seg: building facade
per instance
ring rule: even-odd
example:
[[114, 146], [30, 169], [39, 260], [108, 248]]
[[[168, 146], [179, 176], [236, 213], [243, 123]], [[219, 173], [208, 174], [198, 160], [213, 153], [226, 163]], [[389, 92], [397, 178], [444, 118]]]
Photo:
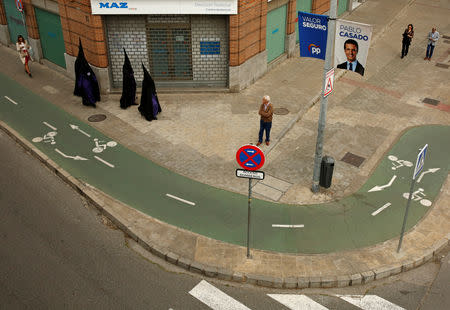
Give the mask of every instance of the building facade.
[[[143, 78], [142, 64], [148, 68], [158, 87], [201, 87], [224, 88], [237, 92], [253, 83], [274, 66], [285, 59], [294, 55], [298, 41], [297, 20], [297, 11], [302, 11], [323, 14], [329, 10], [329, 0], [157, 0], [147, 1], [139, 0], [117, 1], [78, 0], [0, 0], [0, 43], [7, 45], [15, 44], [18, 34], [26, 37], [33, 49], [35, 59], [66, 71], [70, 76], [74, 77], [74, 62], [78, 53], [78, 41], [82, 42], [86, 58], [96, 73], [102, 92], [120, 89], [122, 84], [122, 68], [125, 49], [130, 59], [139, 85]], [[352, 0], [338, 0], [338, 15], [342, 14], [352, 7]]]

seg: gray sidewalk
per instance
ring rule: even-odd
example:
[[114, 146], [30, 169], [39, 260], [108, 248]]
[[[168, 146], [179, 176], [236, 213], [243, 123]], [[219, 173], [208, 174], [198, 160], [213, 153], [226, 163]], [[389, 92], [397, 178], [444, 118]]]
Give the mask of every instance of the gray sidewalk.
[[[290, 58], [240, 94], [223, 93], [159, 93], [163, 111], [158, 120], [150, 123], [141, 118], [136, 106], [122, 111], [119, 106], [120, 95], [106, 95], [95, 110], [82, 106], [79, 98], [72, 96], [73, 81], [41, 65], [33, 64], [33, 79], [26, 76], [15, 52], [0, 46], [3, 56], [0, 60], [2, 70], [23, 85], [84, 121], [91, 115], [101, 113], [107, 115], [107, 121], [91, 124], [107, 135], [136, 152], [174, 171], [204, 183], [246, 195], [248, 183], [235, 177], [235, 152], [241, 145], [256, 142], [259, 123], [257, 109], [264, 94], [270, 95], [276, 108], [283, 108], [288, 114], [274, 116], [271, 148], [264, 146], [266, 180], [255, 185], [253, 189], [258, 198], [294, 204], [312, 203], [339, 199], [352, 193], [364, 183], [385, 153], [405, 129], [414, 126], [432, 124], [450, 125], [450, 115], [448, 108], [450, 93], [448, 86], [450, 70], [434, 66], [437, 62], [448, 63], [450, 45], [441, 40], [437, 45], [433, 62], [424, 62], [425, 38], [433, 23], [441, 34], [450, 33], [447, 8], [441, 8], [415, 1], [370, 0], [344, 18], [374, 25], [374, 36], [364, 77], [342, 72], [329, 101], [324, 152], [336, 158], [336, 163], [332, 187], [315, 196], [310, 192], [319, 107], [317, 103], [322, 83], [323, 62], [311, 59]], [[448, 243], [450, 228], [450, 189], [448, 180], [433, 208], [423, 221], [406, 235], [401, 254], [397, 255], [395, 250], [398, 239], [364, 249], [323, 255], [292, 255], [255, 251], [251, 260], [246, 259], [244, 248], [224, 243], [181, 230], [147, 217], [64, 174], [65, 178], [114, 220], [116, 224], [151, 251], [173, 263], [208, 275], [269, 286], [306, 287], [349, 285], [369, 281], [412, 268], [428, 260]], [[415, 36], [408, 57], [400, 60], [401, 34], [405, 26], [412, 22], [415, 26]], [[340, 161], [348, 151], [365, 159], [359, 167]], [[424, 105], [421, 100], [427, 97], [439, 100], [441, 109]], [[31, 144], [23, 142], [31, 149]]]

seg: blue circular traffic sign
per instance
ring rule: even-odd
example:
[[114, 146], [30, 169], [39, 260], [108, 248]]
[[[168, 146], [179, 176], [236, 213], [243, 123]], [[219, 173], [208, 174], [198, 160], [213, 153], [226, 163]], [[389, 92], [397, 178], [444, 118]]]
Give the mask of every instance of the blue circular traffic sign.
[[264, 165], [265, 159], [264, 154], [261, 149], [255, 146], [251, 145], [244, 145], [237, 151], [236, 155], [236, 159], [239, 165], [243, 168], [247, 170], [252, 170], [250, 171], [256, 170], [260, 168]]
[[17, 8], [19, 12], [23, 12], [23, 5], [22, 0], [15, 0], [16, 8]]

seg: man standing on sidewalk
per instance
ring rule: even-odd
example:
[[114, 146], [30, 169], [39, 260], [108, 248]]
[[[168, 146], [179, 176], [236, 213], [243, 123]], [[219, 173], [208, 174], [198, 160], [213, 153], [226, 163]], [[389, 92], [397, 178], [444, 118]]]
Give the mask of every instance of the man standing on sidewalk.
[[436, 27], [433, 27], [431, 32], [429, 32], [428, 37], [428, 43], [426, 53], [426, 57], [423, 59], [426, 60], [428, 59], [430, 62], [435, 46], [435, 45], [439, 38], [439, 32], [436, 31]]
[[262, 103], [259, 110], [259, 115], [261, 115], [260, 123], [260, 127], [258, 141], [257, 146], [259, 146], [262, 142], [263, 134], [265, 129], [266, 135], [266, 139], [265, 141], [266, 145], [270, 145], [270, 132], [272, 124], [273, 108], [272, 104], [270, 102], [270, 97], [267, 95], [265, 95], [262, 100]]

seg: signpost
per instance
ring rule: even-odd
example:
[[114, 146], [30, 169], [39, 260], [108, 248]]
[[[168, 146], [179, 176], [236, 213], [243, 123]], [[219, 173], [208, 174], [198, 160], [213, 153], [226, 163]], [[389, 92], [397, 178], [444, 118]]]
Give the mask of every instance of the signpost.
[[402, 227], [401, 233], [397, 250], [397, 254], [400, 250], [404, 234], [408, 213], [409, 208], [415, 183], [416, 178], [423, 169], [424, 165], [425, 158], [428, 147], [427, 143], [420, 151], [417, 156], [417, 158], [413, 175], [409, 194], [406, 209]]
[[261, 180], [264, 179], [264, 172], [260, 171], [255, 171], [263, 166], [265, 161], [265, 156], [261, 149], [255, 146], [251, 145], [244, 145], [237, 151], [236, 155], [236, 159], [239, 165], [246, 170], [238, 169], [236, 171], [236, 176], [249, 179], [248, 209], [248, 215], [247, 238], [247, 257], [250, 258], [250, 252], [249, 241], [250, 237], [251, 199], [251, 183], [252, 179], [257, 179]]

